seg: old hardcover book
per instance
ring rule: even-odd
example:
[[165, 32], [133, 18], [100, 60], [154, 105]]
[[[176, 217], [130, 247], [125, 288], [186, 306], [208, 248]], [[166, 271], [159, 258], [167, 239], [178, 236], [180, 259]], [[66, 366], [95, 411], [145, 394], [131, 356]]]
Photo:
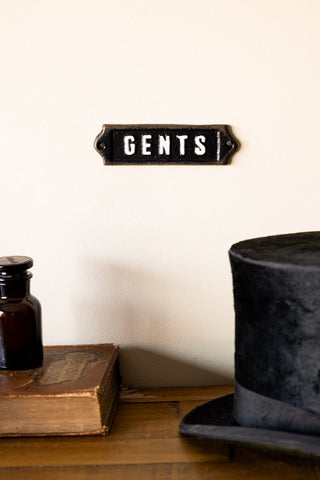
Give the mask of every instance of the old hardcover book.
[[120, 381], [118, 361], [119, 347], [112, 344], [57, 346], [44, 347], [44, 362], [42, 366], [36, 369], [20, 371], [0, 371], [0, 436], [88, 435], [108, 434], [116, 408], [120, 387]]

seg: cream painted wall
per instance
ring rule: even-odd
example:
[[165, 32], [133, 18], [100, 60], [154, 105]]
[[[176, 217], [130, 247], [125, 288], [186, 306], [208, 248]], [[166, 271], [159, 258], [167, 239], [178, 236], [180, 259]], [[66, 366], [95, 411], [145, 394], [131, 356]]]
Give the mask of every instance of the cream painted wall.
[[[270, 234], [319, 229], [320, 190], [319, 185], [319, 81], [320, 3], [315, 0], [228, 0], [161, 0], [104, 1], [100, 0], [18, 0], [14, 2], [0, 1], [0, 142], [1, 220], [0, 255], [25, 254], [34, 257], [32, 289], [42, 303], [44, 344], [119, 342], [122, 351], [121, 364], [125, 383], [138, 385], [209, 384], [231, 381], [233, 374], [233, 339], [234, 321], [231, 277], [227, 254], [231, 244], [242, 239]], [[105, 167], [92, 145], [103, 123], [229, 123], [242, 146], [229, 167], [137, 166]]]

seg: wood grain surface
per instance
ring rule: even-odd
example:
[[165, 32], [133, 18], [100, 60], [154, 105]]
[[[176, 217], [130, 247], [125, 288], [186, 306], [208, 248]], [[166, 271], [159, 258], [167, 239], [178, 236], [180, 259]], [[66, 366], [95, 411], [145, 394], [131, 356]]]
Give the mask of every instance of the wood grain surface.
[[299, 458], [262, 451], [225, 445], [214, 442], [184, 438], [179, 433], [178, 425], [182, 417], [194, 407], [219, 396], [232, 392], [232, 387], [197, 387], [142, 389], [127, 389], [123, 391], [111, 434], [107, 437], [83, 437], [65, 438], [61, 437], [41, 438], [0, 438], [0, 479], [5, 480], [34, 479], [32, 480], [65, 479], [137, 479], [145, 480], [164, 479], [172, 480], [179, 479], [222, 479], [303, 479], [320, 480], [320, 461], [306, 458]]

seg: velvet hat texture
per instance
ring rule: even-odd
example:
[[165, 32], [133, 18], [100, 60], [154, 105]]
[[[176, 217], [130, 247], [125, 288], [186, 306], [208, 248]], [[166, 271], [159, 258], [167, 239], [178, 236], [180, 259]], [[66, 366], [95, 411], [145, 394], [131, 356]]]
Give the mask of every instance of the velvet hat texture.
[[274, 449], [294, 454], [320, 456], [320, 232], [304, 232], [245, 240], [232, 246], [229, 255], [232, 270], [235, 316], [235, 393], [211, 401], [195, 409], [182, 419], [179, 430], [185, 435], [218, 440], [230, 443]]

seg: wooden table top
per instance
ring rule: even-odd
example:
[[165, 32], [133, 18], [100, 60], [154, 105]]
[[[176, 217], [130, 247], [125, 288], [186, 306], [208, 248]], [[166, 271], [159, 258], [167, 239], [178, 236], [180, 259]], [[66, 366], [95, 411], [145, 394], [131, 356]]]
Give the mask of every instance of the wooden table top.
[[178, 427], [181, 418], [194, 407], [212, 399], [232, 392], [232, 386], [219, 387], [188, 387], [144, 389], [126, 389], [122, 392], [121, 399], [110, 436], [103, 437], [4, 438], [0, 439], [0, 480], [34, 480], [105, 479], [174, 480], [178, 479], [189, 480], [263, 479], [320, 480], [320, 461], [306, 458], [299, 458], [240, 447], [232, 447], [214, 442], [185, 438], [180, 435]]

